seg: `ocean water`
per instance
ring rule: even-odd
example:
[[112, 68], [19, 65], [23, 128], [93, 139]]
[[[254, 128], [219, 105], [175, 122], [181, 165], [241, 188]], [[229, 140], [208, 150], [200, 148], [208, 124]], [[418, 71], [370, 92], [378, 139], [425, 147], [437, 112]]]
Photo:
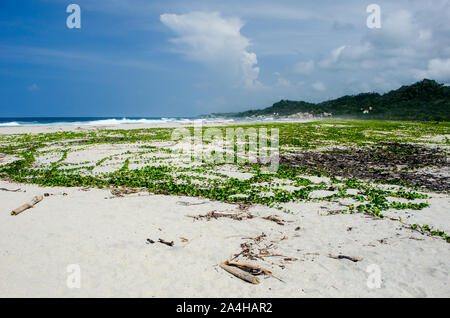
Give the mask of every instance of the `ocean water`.
[[21, 117], [17, 118], [0, 118], [0, 127], [31, 126], [68, 126], [97, 125], [140, 124], [151, 124], [174, 123], [187, 123], [199, 121], [206, 122], [219, 122], [228, 121], [230, 122], [237, 121], [245, 119], [217, 118], [185, 117], [104, 117]]

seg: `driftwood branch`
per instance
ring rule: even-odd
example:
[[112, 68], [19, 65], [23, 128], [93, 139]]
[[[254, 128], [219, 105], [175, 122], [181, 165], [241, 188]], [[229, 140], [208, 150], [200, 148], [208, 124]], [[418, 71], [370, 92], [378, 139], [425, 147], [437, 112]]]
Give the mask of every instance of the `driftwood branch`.
[[236, 262], [227, 260], [222, 264], [246, 268], [250, 269], [253, 272], [257, 271], [256, 272], [257, 276], [259, 272], [260, 273], [264, 273], [263, 274], [274, 278], [282, 282], [284, 282], [284, 281], [274, 275], [273, 274], [272, 272], [264, 268], [258, 266], [245, 263]]
[[43, 200], [43, 196], [36, 196], [28, 203], [26, 203], [19, 207], [15, 209], [11, 212], [11, 215], [17, 215], [22, 212], [30, 208], [35, 207], [33, 206]]
[[18, 189], [13, 190], [5, 188], [0, 188], [1, 191], [16, 192], [22, 191], [21, 190], [20, 188]]
[[221, 268], [235, 276], [243, 280], [253, 284], [259, 284], [260, 282], [259, 278], [258, 278], [251, 274], [237, 267], [227, 265], [223, 263], [219, 265]]
[[271, 221], [277, 223], [279, 225], [283, 225], [281, 226], [285, 225], [285, 221], [281, 219], [274, 215], [271, 216], [263, 217], [263, 219]]
[[163, 244], [167, 245], [168, 246], [172, 246], [170, 247], [174, 246], [174, 241], [169, 242], [164, 240], [165, 239], [161, 239], [161, 237], [158, 241]]
[[350, 260], [354, 262], [362, 261], [364, 259], [361, 257], [353, 257], [345, 255], [335, 255], [329, 254], [329, 257], [335, 259], [346, 259]]
[[225, 213], [221, 213], [216, 211], [212, 211], [204, 215], [195, 215], [197, 216], [187, 215], [187, 216], [196, 219], [194, 220], [199, 220], [205, 217], [207, 221], [208, 221], [212, 219], [225, 218], [230, 218], [236, 220], [241, 221], [245, 219], [251, 219], [255, 217], [249, 213], [245, 214]]

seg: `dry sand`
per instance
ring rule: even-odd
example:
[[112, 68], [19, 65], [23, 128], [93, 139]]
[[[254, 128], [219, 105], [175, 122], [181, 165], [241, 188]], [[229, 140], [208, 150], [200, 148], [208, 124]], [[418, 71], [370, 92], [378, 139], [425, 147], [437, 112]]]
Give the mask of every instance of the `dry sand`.
[[[0, 188], [21, 189], [21, 193], [0, 191], [1, 210], [0, 217], [0, 297], [100, 297], [291, 297], [404, 297], [450, 297], [449, 274], [450, 254], [449, 244], [438, 238], [428, 237], [404, 228], [399, 224], [389, 220], [379, 220], [363, 215], [337, 215], [323, 216], [323, 203], [308, 203], [296, 204], [293, 215], [278, 213], [278, 217], [286, 221], [284, 226], [260, 217], [274, 215], [274, 209], [260, 206], [251, 207], [248, 212], [258, 217], [242, 221], [225, 218], [206, 220], [195, 220], [188, 215], [203, 215], [211, 211], [239, 213], [237, 206], [203, 199], [140, 194], [116, 198], [108, 190], [92, 189], [86, 192], [79, 188], [43, 188], [37, 186], [0, 182]], [[274, 242], [274, 253], [284, 255], [248, 262], [268, 268], [284, 282], [271, 278], [263, 279], [260, 285], [248, 284], [223, 271], [217, 265], [241, 251], [240, 244], [263, 233], [267, 236], [260, 244], [261, 248]], [[431, 200], [431, 207], [417, 213], [419, 221], [431, 219], [449, 231], [448, 198], [437, 197]], [[10, 215], [11, 210], [43, 193], [52, 194], [32, 208], [15, 217]], [[81, 270], [81, 288], [68, 288], [66, 281], [70, 275], [67, 270], [69, 264], [78, 264]], [[372, 263], [380, 267], [382, 281], [381, 288], [369, 289], [367, 283], [370, 273], [365, 272]], [[359, 262], [328, 258], [329, 253], [346, 255], [364, 258]], [[173, 248], [157, 242], [160, 238], [174, 243]], [[156, 242], [148, 245], [147, 237]], [[185, 202], [202, 204], [187, 206]]]

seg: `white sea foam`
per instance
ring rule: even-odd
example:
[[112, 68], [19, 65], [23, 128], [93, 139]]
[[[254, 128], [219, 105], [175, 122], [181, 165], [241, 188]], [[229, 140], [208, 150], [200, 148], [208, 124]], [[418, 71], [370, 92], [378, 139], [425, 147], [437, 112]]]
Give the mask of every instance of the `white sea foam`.
[[8, 122], [4, 123], [0, 123], [0, 127], [10, 127], [15, 126], [19, 126], [21, 125], [17, 122]]
[[184, 123], [207, 122], [231, 122], [235, 119], [223, 118], [195, 118], [197, 119], [189, 118], [171, 118], [149, 119], [148, 118], [132, 119], [125, 117], [121, 119], [114, 118], [85, 121], [64, 121], [62, 118], [61, 121], [57, 121], [49, 123], [43, 123], [38, 121], [38, 120], [30, 122], [22, 121], [24, 122], [12, 122], [0, 123], [0, 127], [25, 126], [105, 126], [110, 125], [133, 124], [153, 124], [176, 123]]

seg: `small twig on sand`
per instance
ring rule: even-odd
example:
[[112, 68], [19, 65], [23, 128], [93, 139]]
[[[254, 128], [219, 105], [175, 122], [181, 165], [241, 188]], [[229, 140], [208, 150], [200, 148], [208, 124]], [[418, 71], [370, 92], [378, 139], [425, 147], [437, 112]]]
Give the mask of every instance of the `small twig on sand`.
[[122, 197], [126, 195], [133, 194], [145, 191], [147, 189], [143, 188], [114, 188], [112, 189], [111, 190], [111, 194], [115, 196], [116, 197]]
[[160, 238], [159, 239], [158, 241], [161, 243], [172, 247], [173, 245], [174, 247], [174, 241], [169, 242], [164, 240]]
[[43, 196], [36, 196], [28, 203], [26, 203], [19, 207], [15, 209], [11, 212], [11, 215], [17, 215], [22, 212], [30, 208], [35, 207], [33, 206], [43, 200]]
[[22, 191], [21, 190], [20, 188], [18, 189], [13, 190], [5, 188], [0, 188], [1, 191], [16, 192]]
[[230, 218], [236, 220], [241, 221], [245, 219], [251, 219], [255, 217], [253, 215], [248, 213], [244, 215], [243, 214], [225, 213], [220, 213], [216, 211], [212, 211], [204, 215], [195, 215], [197, 216], [188, 215], [188, 217], [195, 218], [193, 219], [198, 220], [204, 218], [207, 220], [222, 218]]
[[275, 222], [276, 223], [283, 226], [284, 224], [285, 226], [285, 221], [281, 219], [274, 215], [271, 216], [263, 217], [263, 219]]
[[362, 261], [364, 259], [361, 257], [354, 257], [343, 255], [334, 255], [331, 254], [327, 255], [331, 258], [336, 259], [346, 259], [350, 260], [354, 262]]
[[247, 211], [252, 205], [251, 203], [245, 202], [240, 202], [242, 203], [238, 203], [238, 209], [242, 211]]
[[194, 203], [183, 201], [177, 201], [176, 204], [184, 206], [191, 206], [200, 205], [208, 203], [207, 201], [205, 202]]

